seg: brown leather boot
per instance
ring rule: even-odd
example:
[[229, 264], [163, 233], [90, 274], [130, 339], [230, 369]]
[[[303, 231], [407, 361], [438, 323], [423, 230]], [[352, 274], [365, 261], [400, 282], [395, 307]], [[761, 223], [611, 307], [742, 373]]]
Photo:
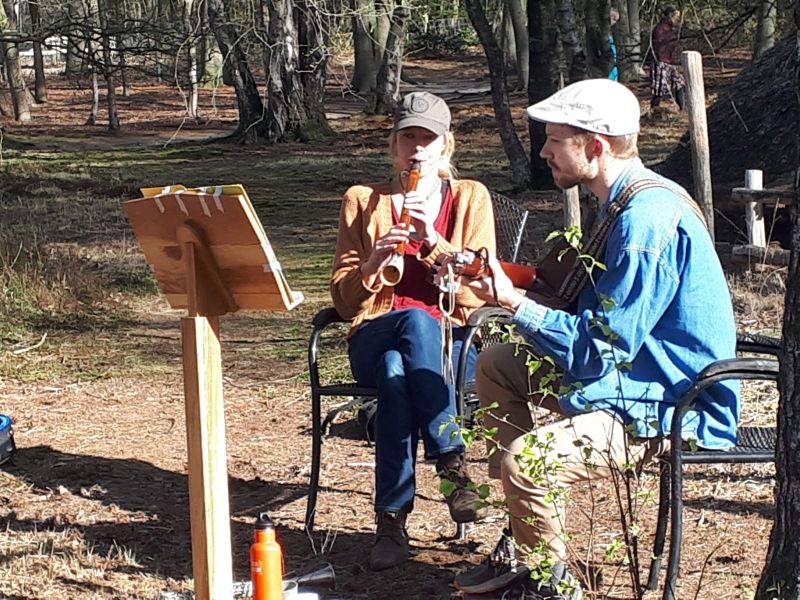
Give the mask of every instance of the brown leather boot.
[[406, 518], [406, 512], [394, 513], [381, 511], [376, 514], [377, 529], [375, 541], [371, 550], [369, 564], [372, 571], [378, 571], [390, 568], [404, 563], [409, 558], [409, 539], [405, 528]]
[[486, 509], [467, 471], [466, 461], [462, 453], [453, 452], [439, 456], [436, 465], [436, 470], [440, 478], [449, 482], [445, 491], [446, 500], [451, 517], [456, 523], [463, 523], [476, 521], [482, 519], [486, 513]]

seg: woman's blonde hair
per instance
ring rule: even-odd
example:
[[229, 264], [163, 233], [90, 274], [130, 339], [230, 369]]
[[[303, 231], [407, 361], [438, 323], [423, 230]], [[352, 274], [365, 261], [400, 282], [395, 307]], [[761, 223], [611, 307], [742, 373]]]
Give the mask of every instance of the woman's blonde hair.
[[[455, 140], [452, 131], [447, 131], [444, 135], [444, 147], [440, 158], [439, 175], [441, 179], [455, 179], [457, 176], [457, 172], [451, 161], [455, 148]], [[389, 136], [390, 153], [392, 160], [395, 173], [398, 171], [397, 164], [397, 143], [396, 138], [398, 131], [393, 131]]]

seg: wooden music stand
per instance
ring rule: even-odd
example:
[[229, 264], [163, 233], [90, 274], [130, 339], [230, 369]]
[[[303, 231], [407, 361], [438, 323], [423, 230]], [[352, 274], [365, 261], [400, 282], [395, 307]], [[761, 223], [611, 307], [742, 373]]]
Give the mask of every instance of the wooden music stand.
[[199, 600], [225, 600], [233, 597], [231, 541], [220, 342], [219, 316], [242, 309], [289, 310], [303, 301], [303, 295], [290, 290], [263, 228], [242, 186], [230, 185], [191, 189], [180, 186], [142, 189], [143, 198], [126, 201], [124, 206], [132, 226], [158, 281], [172, 308], [187, 308], [189, 315], [181, 319], [192, 551], [195, 596]]

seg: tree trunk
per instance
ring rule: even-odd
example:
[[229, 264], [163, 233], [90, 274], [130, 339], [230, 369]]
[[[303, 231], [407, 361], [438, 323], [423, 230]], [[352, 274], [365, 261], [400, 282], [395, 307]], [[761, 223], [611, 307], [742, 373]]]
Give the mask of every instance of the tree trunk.
[[194, 42], [190, 41], [187, 46], [187, 51], [186, 55], [187, 61], [188, 75], [189, 95], [187, 101], [187, 113], [193, 120], [197, 121], [199, 117], [199, 86], [197, 68], [197, 64], [196, 47]]
[[[559, 81], [559, 75], [555, 58], [553, 53], [558, 41], [557, 18], [554, 0], [528, 0], [528, 21], [530, 62], [531, 74], [528, 87], [528, 96], [529, 104], [533, 104], [557, 92]], [[531, 153], [530, 158], [530, 185], [534, 187], [552, 186], [551, 172], [546, 162], [539, 155], [545, 140], [545, 124], [529, 119]]]
[[[44, 103], [47, 99], [46, 83], [44, 69], [44, 63], [42, 53], [42, 44], [38, 41], [34, 41], [33, 46], [34, 57], [35, 91], [34, 96], [37, 103]], [[28, 6], [33, 32], [38, 35], [41, 34], [40, 23], [39, 4], [39, 0], [28, 0]]]
[[[161, 43], [161, 36], [154, 36], [155, 58], [155, 73], [157, 82], [162, 84], [163, 73]], [[166, 12], [164, 6], [164, 2], [170, 0], [156, 0], [156, 6], [155, 10], [156, 14], [156, 22], [161, 23], [165, 21], [166, 17]]]
[[640, 12], [638, 0], [632, 0], [619, 2], [619, 20], [616, 26], [615, 40], [617, 44], [618, 56], [617, 63], [621, 82], [631, 82], [640, 79], [644, 74], [642, 69]]
[[125, 32], [127, 29], [125, 21], [125, 4], [124, 0], [110, 0], [107, 6], [109, 12], [110, 28], [116, 32], [114, 36], [116, 44], [116, 53], [119, 58], [119, 70], [123, 97], [128, 98], [130, 94], [125, 46]]
[[[800, 189], [795, 178], [795, 201], [791, 207], [792, 232], [790, 261], [786, 288], [783, 329], [783, 346], [780, 357], [778, 424], [776, 446], [776, 510], [766, 562], [756, 593], [756, 600], [794, 600], [800, 597], [800, 463], [797, 459], [797, 453], [800, 446]], [[795, 163], [800, 176], [800, 119], [795, 125]], [[795, 0], [794, 15], [797, 31], [796, 51], [800, 53], [800, 0]], [[800, 101], [800, 64], [795, 69], [795, 89], [797, 93], [796, 101]]]
[[206, 66], [208, 62], [209, 55], [208, 48], [206, 14], [203, 0], [200, 0], [200, 4], [198, 12], [199, 25], [197, 35], [196, 62], [197, 76], [198, 82], [203, 82], [206, 77]]
[[763, 53], [775, 46], [775, 35], [777, 12], [777, 0], [760, 0], [758, 8], [758, 12], [756, 32], [753, 55], [753, 61], [757, 60]]
[[573, 4], [572, 0], [558, 0], [558, 22], [567, 65], [567, 76], [570, 83], [585, 79], [587, 66], [586, 55], [577, 28]]
[[113, 0], [105, 0], [105, 2], [98, 1], [97, 6], [97, 12], [101, 31], [102, 63], [103, 74], [106, 84], [107, 93], [106, 100], [108, 115], [108, 127], [109, 131], [119, 131], [120, 125], [117, 109], [113, 59], [112, 56], [108, 23], [109, 2]]
[[96, 124], [98, 115], [100, 94], [97, 74], [93, 67], [91, 78], [92, 88], [92, 103], [89, 116], [85, 124], [91, 126]]
[[193, 20], [195, 0], [185, 0], [184, 7], [184, 27], [187, 38], [186, 45], [186, 65], [188, 73], [188, 79], [189, 95], [186, 102], [187, 106], [187, 112], [190, 118], [197, 121], [198, 117], [199, 91], [199, 83], [197, 61], [196, 32], [197, 28]]
[[122, 92], [123, 97], [130, 97], [130, 88], [129, 84], [125, 50], [124, 49], [124, 40], [122, 35], [116, 35], [116, 43], [117, 53], [119, 57], [119, 67]]
[[373, 59], [371, 33], [371, 24], [374, 20], [374, 15], [369, 14], [373, 3], [369, 0], [353, 0], [351, 5], [353, 13], [352, 22], [354, 57], [354, 70], [351, 82], [351, 88], [358, 93], [366, 93], [372, 89], [377, 78], [378, 65], [374, 64]]
[[503, 52], [506, 69], [507, 74], [512, 74], [517, 72], [516, 59], [516, 46], [514, 36], [514, 31], [508, 6], [505, 2], [503, 6], [501, 24], [499, 32], [500, 46]]
[[218, 44], [214, 43], [213, 31], [211, 31], [210, 22], [208, 14], [208, 6], [206, 0], [201, 0], [202, 4], [201, 11], [201, 17], [203, 21], [203, 40], [202, 45], [205, 49], [199, 59], [203, 63], [202, 76], [200, 83], [201, 87], [208, 88], [216, 88], [224, 84], [225, 72], [229, 70], [229, 65], [225, 60], [219, 48]]
[[374, 0], [376, 20], [373, 35], [373, 61], [379, 67], [383, 62], [383, 58], [391, 26], [391, 18], [394, 8], [394, 0]]
[[239, 123], [234, 136], [245, 142], [267, 139], [269, 130], [263, 103], [248, 64], [247, 57], [239, 42], [239, 33], [228, 17], [223, 0], [207, 0], [209, 24], [222, 54], [229, 66], [229, 70], [237, 98]]
[[451, 4], [449, 30], [454, 32], [458, 30], [459, 24], [458, 20], [460, 12], [460, 0], [451, 0]]
[[514, 50], [516, 59], [517, 73], [516, 90], [523, 90], [527, 89], [529, 78], [529, 46], [527, 25], [525, 12], [523, 7], [522, 0], [506, 0], [505, 4], [512, 24], [515, 45]]
[[495, 38], [482, 6], [479, 0], [466, 0], [466, 6], [468, 15], [477, 32], [485, 53], [490, 73], [490, 80], [492, 99], [496, 121], [505, 152], [509, 159], [513, 185], [518, 188], [526, 186], [529, 180], [529, 166], [524, 148], [516, 133], [509, 105], [504, 56]]
[[367, 93], [373, 91], [376, 85], [390, 26], [390, 18], [391, 2], [384, 3], [379, 0], [351, 0], [353, 12], [352, 22], [354, 46], [354, 72], [351, 84], [352, 89], [358, 93]]
[[79, 76], [84, 70], [84, 62], [81, 57], [81, 51], [80, 44], [76, 36], [67, 34], [67, 48], [65, 62], [64, 74], [68, 76]]
[[334, 18], [320, 13], [315, 5], [307, 3], [306, 0], [295, 0], [295, 5], [303, 7], [295, 12], [298, 22], [298, 27], [300, 54], [300, 68], [306, 119], [305, 128], [311, 138], [332, 136], [333, 131], [328, 122], [325, 112], [324, 95], [330, 51], [330, 33], [335, 27]]
[[629, 70], [631, 76], [631, 80], [644, 76], [642, 65], [641, 30], [640, 9], [640, 5], [639, 0], [627, 0], [627, 9], [629, 40], [625, 41], [628, 60], [628, 65], [624, 67]]
[[[66, 76], [79, 76], [84, 69], [85, 65], [84, 57], [82, 55], [84, 47], [79, 36], [75, 35], [75, 32], [79, 27], [75, 9], [72, 3], [68, 3], [66, 8], [68, 20], [70, 25], [66, 34], [67, 38], [65, 72]], [[84, 17], [80, 17], [82, 22]]]
[[380, 70], [377, 79], [374, 97], [373, 112], [377, 114], [392, 114], [399, 98], [399, 93], [406, 26], [411, 13], [408, 7], [401, 5], [395, 8], [392, 17], [392, 21]]
[[796, 194], [790, 211], [792, 224], [791, 251], [784, 311], [783, 336], [783, 347], [780, 358], [778, 426], [776, 445], [776, 510], [765, 567], [762, 572], [756, 596], [756, 600], [797, 600], [800, 595], [800, 463], [797, 459], [797, 453], [800, 446], [800, 195]]
[[300, 141], [307, 142], [309, 137], [305, 129], [306, 117], [302, 84], [299, 71], [299, 43], [294, 21], [292, 0], [269, 0], [269, 21], [267, 39], [265, 67], [266, 65], [268, 96], [267, 113], [269, 124], [269, 140], [273, 142]]
[[590, 77], [606, 78], [613, 67], [613, 58], [608, 37], [610, 32], [610, 0], [586, 0], [585, 7], [586, 39], [586, 52], [588, 60], [588, 73]]
[[[15, 120], [19, 122], [31, 122], [30, 101], [26, 84], [21, 72], [17, 44], [5, 41], [0, 44], [3, 54], [6, 76], [15, 113]], [[5, 9], [0, 2], [0, 34], [10, 29], [10, 22], [6, 14]]]

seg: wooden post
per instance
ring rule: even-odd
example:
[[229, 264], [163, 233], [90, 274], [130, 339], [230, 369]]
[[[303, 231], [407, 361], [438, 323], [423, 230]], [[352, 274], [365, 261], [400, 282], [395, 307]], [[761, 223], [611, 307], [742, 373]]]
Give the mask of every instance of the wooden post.
[[192, 555], [195, 596], [197, 600], [231, 599], [233, 592], [232, 560], [225, 425], [218, 315], [228, 312], [227, 302], [232, 302], [231, 311], [236, 311], [236, 306], [223, 284], [217, 267], [200, 233], [188, 223], [177, 228], [176, 236], [181, 245], [186, 278], [188, 316], [181, 319], [188, 460], [188, 469]]
[[564, 224], [565, 228], [581, 225], [581, 218], [580, 199], [579, 186], [576, 185], [563, 191], [564, 213]]
[[692, 149], [692, 162], [694, 177], [694, 198], [698, 202], [704, 213], [712, 240], [714, 239], [714, 216], [709, 148], [702, 63], [702, 58], [699, 52], [693, 51], [683, 51], [682, 56], [682, 63], [686, 74], [687, 86], [687, 103], [689, 118], [689, 126]]
[[[752, 246], [762, 247], [766, 247], [766, 237], [762, 204], [755, 202], [748, 202], [746, 205], [746, 221], [748, 237], [748, 244]], [[763, 190], [763, 174], [761, 170], [746, 170], [745, 177], [745, 188], [753, 190]]]
[[188, 456], [188, 469], [192, 554], [195, 596], [197, 600], [227, 600], [233, 597], [232, 558], [224, 411], [218, 317], [195, 316], [181, 318], [184, 376], [184, 386]]

